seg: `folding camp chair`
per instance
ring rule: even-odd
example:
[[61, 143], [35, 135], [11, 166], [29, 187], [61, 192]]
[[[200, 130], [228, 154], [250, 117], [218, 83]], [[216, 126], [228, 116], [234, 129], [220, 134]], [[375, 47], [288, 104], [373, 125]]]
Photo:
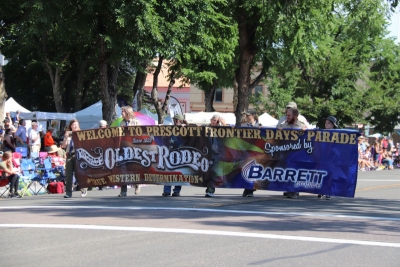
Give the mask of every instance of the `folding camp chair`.
[[3, 171], [0, 171], [0, 187], [2, 192], [1, 193], [0, 197], [7, 196], [5, 197], [9, 196], [5, 194], [9, 193], [10, 187], [10, 183], [7, 177], [3, 175]]
[[30, 158], [34, 159], [34, 160], [39, 158], [39, 152], [30, 152]]
[[21, 154], [22, 158], [27, 158], [28, 156], [28, 149], [25, 147], [16, 147], [15, 150], [15, 152], [17, 152]]
[[20, 168], [22, 156], [21, 153], [17, 152], [13, 152], [12, 155], [12, 160], [14, 168]]
[[[29, 182], [25, 192], [29, 190], [31, 190], [34, 195], [36, 195], [40, 192], [43, 187], [47, 193], [46, 184], [47, 186], [47, 182], [46, 180], [42, 180], [42, 177], [37, 173], [36, 166], [32, 159], [22, 159], [20, 169], [21, 167], [21, 173], [23, 174], [19, 177]], [[37, 189], [37, 184], [41, 185], [40, 186], [39, 189]], [[35, 189], [33, 189], [33, 184], [35, 187]]]
[[43, 165], [42, 165], [36, 169], [39, 170], [40, 170], [42, 179], [51, 180], [57, 180], [57, 177], [55, 173], [54, 172], [54, 168], [52, 167], [51, 158], [52, 157], [48, 157], [43, 160]]

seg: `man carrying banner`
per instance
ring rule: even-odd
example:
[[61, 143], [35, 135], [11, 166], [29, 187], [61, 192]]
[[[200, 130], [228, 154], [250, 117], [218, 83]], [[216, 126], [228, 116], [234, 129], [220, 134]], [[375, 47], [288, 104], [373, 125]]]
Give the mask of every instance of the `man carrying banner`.
[[[294, 102], [289, 102], [286, 106], [286, 110], [285, 108], [284, 113], [286, 114], [279, 118], [277, 125], [278, 128], [280, 124], [284, 123], [287, 119], [287, 115], [288, 110], [292, 108], [297, 109], [297, 104]], [[298, 120], [305, 124], [307, 128], [310, 128], [310, 126], [306, 118], [300, 114], [298, 116]]]
[[[177, 114], [173, 117], [174, 125], [186, 126], [187, 124], [186, 120], [184, 120], [184, 116], [180, 114]], [[170, 186], [165, 185], [163, 189], [163, 191], [162, 196], [166, 197], [171, 195], [171, 191], [172, 187]], [[172, 195], [174, 197], [179, 197], [182, 186], [174, 186], [173, 192]]]
[[[127, 126], [136, 126], [140, 125], [140, 124], [139, 120], [136, 119], [132, 107], [128, 106], [125, 106], [121, 108], [121, 111], [123, 119], [121, 122], [120, 126], [122, 127]], [[121, 188], [120, 195], [119, 193], [118, 197], [126, 197], [127, 195], [127, 185], [122, 185]], [[134, 186], [135, 190], [135, 194], [139, 194], [140, 192], [140, 185], [135, 184]]]
[[[219, 154], [219, 149], [217, 141], [215, 137], [211, 137], [212, 158], [212, 160], [214, 163], [218, 162]], [[214, 180], [217, 174], [213, 173], [212, 178], [209, 183], [208, 188], [207, 186], [205, 197], [214, 197], [215, 189], [215, 182]], [[214, 126], [212, 127], [221, 126], [226, 126], [225, 120], [220, 116], [216, 114], [211, 118], [210, 123], [208, 126]]]
[[[281, 124], [278, 125], [278, 129], [299, 129], [306, 130], [307, 128], [306, 124], [298, 120], [299, 112], [297, 108], [291, 108], [287, 110], [286, 117], [286, 121]], [[298, 192], [287, 192], [286, 196], [289, 198], [297, 198], [298, 196]]]
[[[244, 113], [246, 117], [246, 123], [242, 124], [243, 127], [260, 127], [262, 126], [260, 122], [258, 121], [258, 117], [254, 109], [249, 109]], [[242, 195], [244, 197], [253, 197], [255, 189], [254, 191], [253, 186], [250, 186], [252, 187], [245, 188]]]

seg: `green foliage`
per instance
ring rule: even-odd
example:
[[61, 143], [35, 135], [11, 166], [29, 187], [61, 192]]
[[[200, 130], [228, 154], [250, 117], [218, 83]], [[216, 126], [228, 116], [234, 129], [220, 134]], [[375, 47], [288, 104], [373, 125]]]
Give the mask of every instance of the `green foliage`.
[[365, 94], [364, 99], [369, 108], [369, 114], [367, 118], [371, 125], [375, 126], [375, 130], [384, 133], [391, 133], [396, 125], [400, 122], [400, 113], [399, 109], [400, 99], [400, 46], [394, 43], [393, 40], [387, 39], [388, 40], [383, 40], [377, 48], [376, 56], [370, 71], [370, 79], [368, 82], [369, 87]]
[[[311, 122], [322, 128], [323, 124], [322, 118], [332, 115], [337, 116], [342, 127], [356, 122], [360, 123], [365, 122], [363, 115], [368, 110], [363, 100], [365, 91], [364, 74], [374, 56], [374, 49], [381, 41], [385, 33], [385, 18], [387, 9], [381, 2], [373, 0], [357, 1], [343, 0], [332, 3], [333, 9], [329, 17], [316, 14], [318, 7], [311, 11], [312, 16], [305, 17], [294, 10], [296, 16], [303, 17], [302, 21], [296, 20], [283, 27], [284, 36], [281, 43], [276, 48], [279, 61], [275, 61], [266, 81], [270, 93], [267, 110], [278, 117], [282, 107], [289, 101], [296, 101], [301, 113]], [[323, 9], [327, 8], [328, 1], [323, 3]], [[323, 22], [324, 26], [316, 25]], [[310, 35], [308, 31], [314, 32]]]

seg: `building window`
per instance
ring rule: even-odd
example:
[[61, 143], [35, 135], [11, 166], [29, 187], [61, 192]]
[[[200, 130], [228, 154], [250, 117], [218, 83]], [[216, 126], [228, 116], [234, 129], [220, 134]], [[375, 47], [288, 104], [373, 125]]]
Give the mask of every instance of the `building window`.
[[261, 93], [263, 96], [263, 86], [261, 85], [257, 85], [254, 90], [254, 94], [256, 94]]
[[214, 102], [222, 102], [222, 90], [223, 89], [219, 88], [215, 90]]

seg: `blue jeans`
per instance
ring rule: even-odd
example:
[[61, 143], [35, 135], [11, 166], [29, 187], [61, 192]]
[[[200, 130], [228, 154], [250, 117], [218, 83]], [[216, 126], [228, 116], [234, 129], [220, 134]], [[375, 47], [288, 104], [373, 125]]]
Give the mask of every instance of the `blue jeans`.
[[384, 159], [380, 162], [385, 163], [387, 163], [389, 167], [392, 166], [393, 166], [393, 160], [391, 159], [385, 158], [387, 159]]
[[[173, 187], [169, 186], [164, 186], [163, 192], [166, 193], [171, 193], [171, 188]], [[180, 193], [182, 186], [175, 186], [173, 190], [174, 193]]]

